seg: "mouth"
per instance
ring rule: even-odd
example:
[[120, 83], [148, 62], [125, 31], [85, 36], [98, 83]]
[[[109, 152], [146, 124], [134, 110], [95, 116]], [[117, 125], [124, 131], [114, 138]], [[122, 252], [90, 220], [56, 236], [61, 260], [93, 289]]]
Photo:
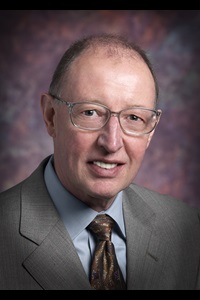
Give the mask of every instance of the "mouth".
[[93, 164], [98, 166], [99, 167], [103, 169], [113, 169], [119, 165], [116, 163], [107, 163], [100, 161], [94, 161]]
[[117, 161], [113, 161], [97, 160], [93, 160], [89, 162], [89, 169], [95, 178], [115, 178], [120, 175], [123, 169], [125, 164], [121, 162]]

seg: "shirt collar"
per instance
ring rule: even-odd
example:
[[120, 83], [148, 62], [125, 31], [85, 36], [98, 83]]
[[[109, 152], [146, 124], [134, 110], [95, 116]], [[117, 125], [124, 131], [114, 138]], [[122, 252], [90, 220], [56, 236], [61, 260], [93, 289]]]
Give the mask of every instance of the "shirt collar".
[[[64, 223], [67, 230], [71, 236], [72, 240], [85, 229], [98, 213], [94, 210], [89, 207], [83, 202], [78, 199], [65, 189], [55, 172], [53, 165], [53, 154], [49, 160], [45, 168], [44, 177], [47, 188], [52, 199]], [[115, 200], [108, 210], [99, 213], [105, 213], [111, 216], [115, 220], [118, 225], [123, 237], [125, 237], [125, 230], [123, 217], [122, 204], [122, 191], [117, 196]]]

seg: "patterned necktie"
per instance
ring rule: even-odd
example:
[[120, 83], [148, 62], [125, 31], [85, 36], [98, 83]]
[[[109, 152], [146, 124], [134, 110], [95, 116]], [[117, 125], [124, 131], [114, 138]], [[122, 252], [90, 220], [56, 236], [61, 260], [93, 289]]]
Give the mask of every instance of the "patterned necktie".
[[117, 260], [113, 243], [111, 241], [111, 232], [114, 225], [114, 220], [109, 216], [104, 214], [96, 215], [96, 218], [89, 224], [88, 228], [94, 233], [97, 238], [97, 243], [91, 268], [91, 278], [90, 282], [92, 287], [97, 290], [125, 290], [126, 286], [119, 266]]

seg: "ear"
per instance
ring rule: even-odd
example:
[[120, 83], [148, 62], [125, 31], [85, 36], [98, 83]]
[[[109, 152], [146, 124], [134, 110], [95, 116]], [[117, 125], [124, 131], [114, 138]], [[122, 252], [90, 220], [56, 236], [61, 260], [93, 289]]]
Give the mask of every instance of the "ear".
[[43, 116], [44, 121], [49, 135], [52, 137], [55, 137], [55, 110], [53, 106], [52, 99], [52, 97], [46, 93], [41, 95], [41, 99], [40, 104]]

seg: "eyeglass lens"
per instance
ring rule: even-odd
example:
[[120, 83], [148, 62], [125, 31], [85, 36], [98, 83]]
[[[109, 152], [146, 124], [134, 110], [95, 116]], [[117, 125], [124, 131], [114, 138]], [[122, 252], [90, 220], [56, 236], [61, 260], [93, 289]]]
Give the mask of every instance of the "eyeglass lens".
[[[72, 123], [79, 128], [95, 130], [102, 128], [108, 121], [113, 113], [109, 109], [101, 105], [90, 103], [79, 103], [74, 105], [71, 109], [71, 115]], [[157, 118], [156, 111], [140, 108], [132, 108], [128, 109], [125, 109], [118, 113], [114, 113], [114, 115], [118, 116], [119, 120], [121, 126], [125, 132], [140, 133], [146, 133], [152, 130], [156, 126]]]

